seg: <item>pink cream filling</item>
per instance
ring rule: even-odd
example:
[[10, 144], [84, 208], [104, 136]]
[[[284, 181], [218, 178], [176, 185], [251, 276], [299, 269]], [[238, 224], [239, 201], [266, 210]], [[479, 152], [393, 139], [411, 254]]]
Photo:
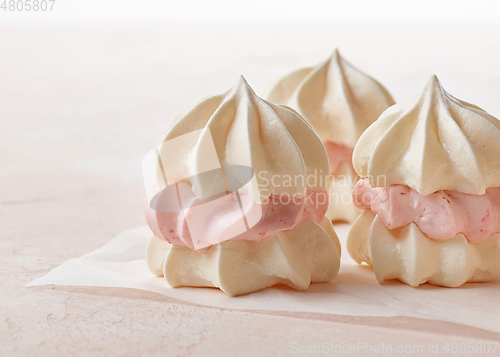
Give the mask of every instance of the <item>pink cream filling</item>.
[[464, 235], [470, 243], [478, 243], [486, 239], [491, 235], [500, 232], [500, 187], [488, 188], [485, 194], [480, 196], [445, 190], [438, 191], [426, 196], [422, 196], [416, 191], [404, 185], [394, 185], [386, 187], [371, 187], [367, 178], [357, 181], [353, 191], [353, 200], [356, 207], [361, 210], [370, 209], [377, 214], [386, 228], [391, 229], [402, 227], [414, 222], [427, 237], [435, 239], [449, 239], [460, 233]]
[[352, 159], [353, 149], [343, 144], [331, 142], [332, 141], [326, 141], [322, 144], [324, 144], [328, 156], [330, 169], [330, 175], [333, 175], [338, 170], [342, 163], [349, 162], [352, 168]]
[[[293, 198], [289, 196], [282, 196], [272, 195], [261, 204], [256, 203], [246, 194], [237, 195], [236, 193], [225, 193], [206, 199], [195, 197], [188, 183], [180, 182], [176, 184], [177, 196], [173, 195], [171, 190], [162, 191], [158, 198], [156, 208], [167, 205], [171, 208], [167, 210], [159, 208], [153, 211], [147, 199], [144, 203], [145, 216], [148, 226], [156, 236], [174, 245], [184, 245], [196, 250], [201, 250], [228, 240], [236, 240], [259, 241], [277, 232], [292, 229], [308, 218], [320, 223], [325, 215], [328, 207], [328, 197], [327, 190], [321, 191], [308, 190], [303, 198]], [[177, 207], [176, 211], [172, 212], [171, 206]], [[178, 206], [182, 205], [183, 209], [179, 211]]]

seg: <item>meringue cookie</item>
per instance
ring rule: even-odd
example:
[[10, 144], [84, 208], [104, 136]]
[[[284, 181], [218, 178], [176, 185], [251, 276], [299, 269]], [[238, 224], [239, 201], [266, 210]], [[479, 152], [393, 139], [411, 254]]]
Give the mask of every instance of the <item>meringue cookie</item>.
[[[332, 56], [326, 61], [315, 67], [300, 69], [286, 76], [275, 85], [268, 97], [269, 101], [285, 104], [297, 110], [305, 119], [309, 121], [326, 147], [331, 164], [340, 167], [343, 162], [351, 163], [351, 155], [345, 159], [346, 152], [350, 152], [360, 136], [369, 125], [375, 121], [382, 112], [394, 103], [393, 99], [385, 88], [374, 79], [358, 70], [342, 58], [336, 49]], [[346, 167], [339, 171], [330, 166], [329, 190], [331, 205], [327, 215], [334, 221], [345, 221], [352, 222], [360, 213], [352, 204], [349, 199], [342, 199], [353, 186], [358, 178], [353, 169]]]
[[398, 279], [403, 282], [414, 287], [427, 282], [431, 284], [447, 287], [457, 287], [467, 282], [488, 282], [496, 280], [500, 277], [500, 234], [492, 234], [485, 240], [477, 244], [469, 243], [463, 234], [458, 234], [451, 239], [443, 240], [436, 240], [426, 237], [414, 223], [392, 230], [387, 229], [376, 214], [367, 209], [355, 222], [349, 233], [347, 243], [347, 249], [352, 258], [360, 264], [364, 262], [373, 266], [376, 277], [379, 282], [392, 279]]
[[476, 106], [457, 99], [446, 92], [441, 86], [436, 76], [432, 75], [418, 95], [408, 101], [394, 105], [382, 114], [379, 119], [364, 132], [354, 150], [353, 157], [354, 168], [361, 177], [369, 177], [371, 187], [387, 186], [397, 184], [408, 186], [425, 196], [440, 190], [451, 190], [469, 194], [480, 195], [484, 194], [487, 187], [500, 187], [500, 121]]
[[431, 76], [426, 85], [415, 98], [387, 109], [362, 135], [354, 149], [353, 158], [354, 168], [364, 180], [357, 185], [353, 195], [360, 208], [367, 208], [356, 220], [349, 233], [347, 243], [348, 253], [359, 263], [365, 262], [373, 267], [378, 281], [397, 279], [414, 287], [426, 282], [447, 287], [457, 287], [466, 282], [488, 282], [500, 278], [500, 234], [496, 233], [496, 202], [498, 188], [488, 190], [488, 188], [500, 187], [500, 122], [480, 108], [452, 97], [440, 85], [436, 76]]
[[165, 277], [169, 285], [173, 287], [190, 286], [219, 288], [227, 294], [233, 296], [250, 293], [280, 283], [298, 290], [306, 290], [311, 282], [329, 282], [337, 275], [340, 265], [340, 244], [329, 219], [325, 217], [320, 225], [308, 219], [292, 230], [283, 231], [272, 235], [259, 242], [243, 241], [229, 241], [213, 246], [202, 252], [196, 252], [185, 246], [175, 246], [152, 236], [148, 244], [146, 257], [150, 271], [156, 275]]
[[[237, 86], [222, 95], [209, 97], [184, 112], [162, 137], [158, 149], [143, 162], [145, 168], [153, 166], [155, 181], [150, 185], [145, 208], [148, 223], [156, 235], [151, 238], [147, 253], [147, 263], [153, 273], [164, 276], [171, 287], [184, 286], [218, 287], [230, 295], [246, 294], [279, 283], [283, 283], [300, 290], [306, 289], [311, 282], [329, 282], [338, 272], [340, 261], [340, 245], [330, 221], [324, 218], [328, 202], [320, 203], [316, 197], [325, 196], [328, 171], [328, 157], [320, 140], [310, 125], [292, 109], [264, 101], [255, 94], [242, 76]], [[296, 209], [265, 201], [284, 197], [283, 202], [300, 203]], [[249, 168], [251, 180], [241, 171], [233, 171], [234, 176], [228, 176], [230, 168]], [[260, 207], [260, 215], [253, 214], [254, 220], [248, 217]]]

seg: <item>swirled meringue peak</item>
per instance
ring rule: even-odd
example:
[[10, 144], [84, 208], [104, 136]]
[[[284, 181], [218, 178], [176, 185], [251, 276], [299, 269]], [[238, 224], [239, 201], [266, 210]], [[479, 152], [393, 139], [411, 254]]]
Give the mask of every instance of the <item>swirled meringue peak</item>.
[[[219, 193], [212, 180], [202, 177], [198, 173], [211, 172], [218, 167], [226, 168], [231, 166], [247, 167], [252, 169], [256, 176], [238, 192], [249, 195], [254, 202], [259, 203], [272, 195], [287, 195], [297, 198], [304, 198], [307, 190], [325, 190], [328, 172], [328, 160], [326, 152], [319, 138], [307, 122], [294, 111], [286, 107], [270, 103], [258, 97], [242, 76], [238, 84], [227, 92], [220, 95], [211, 96], [199, 102], [184, 112], [161, 139], [160, 148], [160, 155], [162, 159], [161, 175], [157, 174], [159, 187], [166, 184], [160, 180], [162, 175], [170, 182], [184, 181], [192, 185], [193, 193], [198, 197], [207, 198]], [[203, 145], [207, 141], [211, 145]], [[192, 141], [187, 135], [193, 136]]]
[[383, 113], [378, 120], [363, 133], [354, 150], [353, 157], [354, 168], [361, 177], [369, 177], [371, 187], [387, 186], [397, 184], [406, 185], [425, 196], [440, 190], [451, 190], [468, 194], [483, 195], [488, 187], [500, 187], [500, 121], [476, 106], [460, 100], [447, 93], [441, 86], [437, 77], [432, 75], [417, 96], [407, 101], [394, 105]]
[[342, 58], [336, 49], [332, 56], [318, 66], [300, 69], [291, 73], [280, 80], [273, 88], [268, 97], [268, 101], [287, 105], [295, 109], [310, 122], [323, 142], [340, 143], [352, 148], [366, 128], [377, 119], [382, 112], [394, 103], [393, 99], [385, 88], [373, 78], [363, 73]]

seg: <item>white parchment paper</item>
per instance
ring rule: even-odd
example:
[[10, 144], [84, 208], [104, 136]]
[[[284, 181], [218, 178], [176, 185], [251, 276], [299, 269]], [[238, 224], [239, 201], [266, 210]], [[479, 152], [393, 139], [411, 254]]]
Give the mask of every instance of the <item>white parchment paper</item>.
[[[170, 288], [162, 277], [156, 277], [149, 272], [145, 260], [145, 248], [151, 234], [147, 226], [136, 229], [127, 231], [120, 234], [104, 246], [79, 258], [68, 260], [44, 276], [26, 285], [28, 286], [55, 285], [117, 287], [147, 290], [192, 303], [230, 309], [288, 311], [321, 313], [358, 316], [406, 316], [447, 321], [485, 329], [491, 331], [500, 332], [500, 283], [466, 284], [459, 288], [445, 288], [424, 284], [416, 289], [396, 281], [378, 285], [371, 267], [360, 266], [351, 259], [343, 247], [341, 269], [338, 276], [329, 284], [312, 284], [307, 291], [297, 291], [287, 288], [269, 288], [251, 294], [238, 297], [229, 297], [219, 290], [211, 288]], [[336, 230], [344, 247], [349, 225], [336, 225]]]

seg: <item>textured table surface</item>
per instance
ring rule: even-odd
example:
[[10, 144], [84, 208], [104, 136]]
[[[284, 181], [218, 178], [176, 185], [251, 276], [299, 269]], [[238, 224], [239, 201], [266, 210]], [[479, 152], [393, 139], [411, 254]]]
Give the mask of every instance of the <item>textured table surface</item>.
[[496, 116], [500, 117], [500, 42], [496, 37], [500, 27], [441, 27], [424, 25], [400, 28], [351, 26], [313, 27], [196, 28], [192, 27], [130, 28], [35, 28], [0, 27], [0, 231], [0, 356], [51, 356], [84, 355], [103, 356], [266, 355], [279, 356], [292, 354], [294, 346], [359, 343], [427, 346], [434, 343], [481, 341], [500, 341], [500, 334], [450, 323], [398, 317], [390, 318], [360, 317], [313, 314], [232, 311], [189, 304], [148, 292], [124, 289], [69, 287], [47, 287], [23, 288], [24, 284], [43, 275], [69, 258], [80, 256], [104, 244], [121, 231], [143, 225], [141, 205], [144, 193], [141, 178], [141, 160], [170, 120], [188, 104], [206, 95], [228, 90], [242, 73], [260, 96], [265, 96], [273, 82], [292, 69], [313, 65], [325, 59], [337, 45], [347, 59], [382, 82], [399, 102], [417, 91], [431, 73], [437, 73], [447, 90], [461, 99], [477, 104]]

